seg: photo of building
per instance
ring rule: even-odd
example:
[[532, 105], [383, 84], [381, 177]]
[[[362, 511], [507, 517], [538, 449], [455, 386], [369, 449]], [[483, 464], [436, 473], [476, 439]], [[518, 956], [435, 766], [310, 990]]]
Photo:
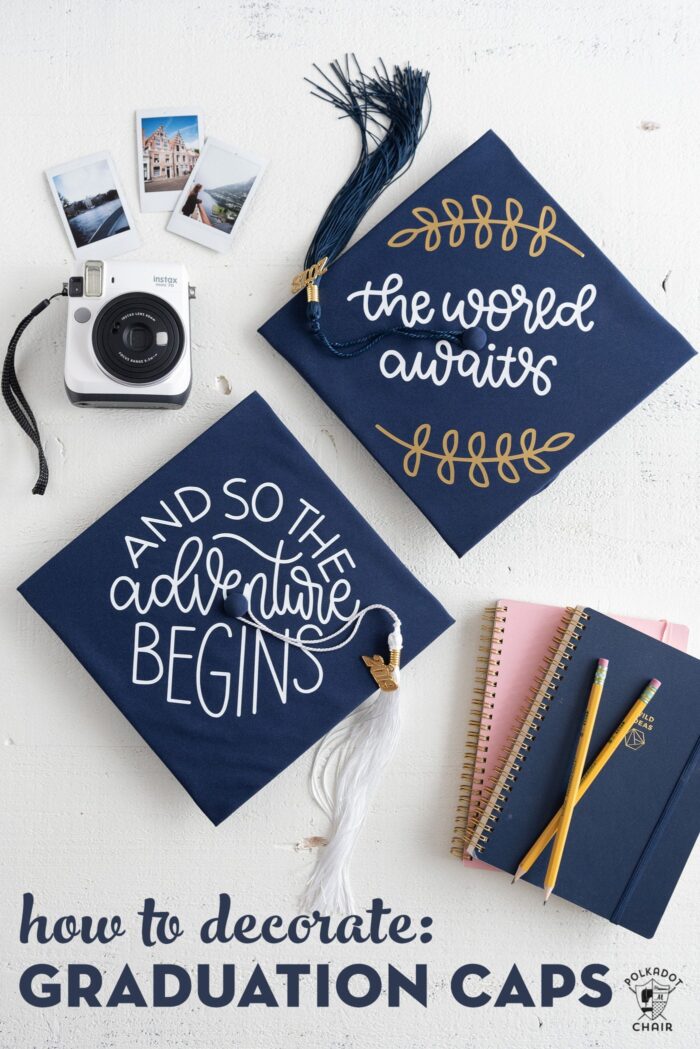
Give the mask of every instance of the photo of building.
[[199, 156], [198, 120], [196, 116], [156, 118], [141, 119], [142, 144], [142, 174], [145, 192], [173, 191], [182, 189]]

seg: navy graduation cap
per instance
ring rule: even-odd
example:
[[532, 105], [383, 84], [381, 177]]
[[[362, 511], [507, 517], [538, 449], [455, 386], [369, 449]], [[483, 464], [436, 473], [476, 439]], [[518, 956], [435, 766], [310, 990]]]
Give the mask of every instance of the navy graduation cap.
[[489, 131], [413, 194], [336, 261], [310, 260], [295, 287], [303, 290], [261, 327], [260, 332], [310, 383], [424, 513], [460, 557], [530, 497], [538, 493], [591, 444], [695, 354], [685, 339], [643, 298], [523, 166], [494, 131]]
[[385, 652], [389, 609], [404, 622], [404, 666], [449, 626], [453, 619], [409, 572], [300, 445], [258, 394], [252, 394], [128, 495], [20, 586], [21, 594], [61, 638], [214, 823], [221, 822], [374, 692], [372, 679], [361, 657]]

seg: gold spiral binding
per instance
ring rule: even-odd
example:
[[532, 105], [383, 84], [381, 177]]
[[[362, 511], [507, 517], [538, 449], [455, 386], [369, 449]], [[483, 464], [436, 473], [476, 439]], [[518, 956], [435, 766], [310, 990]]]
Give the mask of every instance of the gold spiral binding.
[[473, 849], [476, 854], [482, 853], [492, 831], [501, 815], [520, 772], [537, 737], [544, 719], [574, 652], [588, 616], [581, 605], [567, 610], [548, 650], [548, 654], [525, 701], [515, 717], [514, 730], [505, 743], [494, 770], [476, 806], [466, 834], [465, 848]]
[[464, 750], [463, 769], [460, 779], [460, 789], [450, 853], [462, 860], [472, 860], [464, 852], [473, 818], [473, 799], [475, 791], [480, 795], [483, 789], [484, 769], [488, 748], [496, 683], [507, 609], [507, 605], [499, 602], [495, 606], [485, 609], [482, 616], [482, 623], [471, 714], [468, 724]]

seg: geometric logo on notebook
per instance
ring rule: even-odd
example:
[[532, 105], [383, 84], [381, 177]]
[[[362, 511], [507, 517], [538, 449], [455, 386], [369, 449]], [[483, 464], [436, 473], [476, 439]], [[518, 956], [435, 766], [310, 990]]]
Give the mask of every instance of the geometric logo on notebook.
[[632, 728], [625, 737], [625, 745], [627, 748], [635, 751], [640, 749], [644, 746], [646, 741], [644, 731], [636, 728]]

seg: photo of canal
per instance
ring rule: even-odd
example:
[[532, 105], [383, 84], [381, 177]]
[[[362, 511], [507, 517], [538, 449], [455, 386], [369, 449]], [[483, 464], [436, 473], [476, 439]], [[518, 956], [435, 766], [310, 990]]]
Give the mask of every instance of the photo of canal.
[[77, 246], [81, 246], [99, 241], [130, 228], [119, 197], [92, 208], [84, 211], [68, 219], [69, 225]]
[[[75, 252], [90, 250], [90, 246], [99, 242], [101, 252], [124, 249], [137, 246], [139, 240], [110, 155], [103, 153], [79, 159], [46, 171], [50, 185]], [[105, 243], [108, 239], [112, 242], [109, 247]]]

